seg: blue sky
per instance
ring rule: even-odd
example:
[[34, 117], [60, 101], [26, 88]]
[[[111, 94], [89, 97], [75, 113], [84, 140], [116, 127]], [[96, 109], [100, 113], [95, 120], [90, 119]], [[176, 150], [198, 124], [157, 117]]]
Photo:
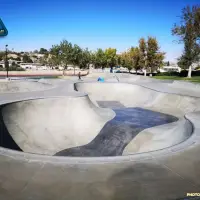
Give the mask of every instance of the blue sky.
[[179, 21], [179, 16], [183, 7], [187, 5], [192, 5], [199, 4], [199, 0], [170, 0], [166, 1], [160, 0], [145, 0], [141, 1], [129, 0], [103, 0], [99, 1], [91, 0], [36, 0], [32, 1], [22, 0], [1, 0], [0, 7], [0, 15], [9, 32], [8, 36], [4, 38], [0, 38], [0, 49], [2, 50], [7, 43], [11, 49], [18, 51], [28, 51], [38, 49], [41, 47], [49, 48], [54, 44], [59, 43], [63, 38], [82, 47], [87, 47], [92, 50], [99, 48], [103, 48], [112, 47], [117, 48], [119, 52], [123, 51], [132, 46], [136, 46], [140, 37], [155, 36], [158, 40], [162, 50], [166, 52], [166, 60], [174, 61], [180, 54], [183, 46], [174, 41], [178, 38], [171, 35], [171, 29], [174, 23]]

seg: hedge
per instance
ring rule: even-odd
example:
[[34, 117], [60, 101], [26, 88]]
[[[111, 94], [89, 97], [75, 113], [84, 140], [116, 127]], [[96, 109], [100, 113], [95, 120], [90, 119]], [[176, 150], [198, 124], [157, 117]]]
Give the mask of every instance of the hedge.
[[[166, 72], [160, 73], [162, 72], [157, 73], [156, 76], [176, 76], [183, 77], [187, 77], [188, 73], [188, 71], [187, 70], [183, 70], [179, 73], [180, 72], [172, 72], [174, 71], [170, 72]], [[192, 76], [200, 76], [200, 70], [196, 71], [192, 71]]]
[[172, 72], [159, 72], [155, 75], [158, 76], [178, 76], [181, 74], [178, 72], [170, 71]]
[[[10, 66], [8, 71], [25, 71], [25, 69], [21, 67]], [[0, 66], [0, 71], [6, 71], [6, 69], [5, 68], [1, 68]]]

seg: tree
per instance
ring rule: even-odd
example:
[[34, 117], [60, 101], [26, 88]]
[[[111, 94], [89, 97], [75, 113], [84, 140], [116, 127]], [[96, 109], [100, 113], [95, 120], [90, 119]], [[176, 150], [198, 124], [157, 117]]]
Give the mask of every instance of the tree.
[[[156, 55], [155, 68], [158, 69], [164, 65], [164, 63], [165, 53], [161, 52], [158, 52]], [[167, 63], [169, 64], [169, 62]], [[171, 65], [167, 65], [169, 66]]]
[[64, 67], [66, 69], [68, 64], [72, 64], [73, 63], [73, 59], [72, 59], [74, 51], [73, 53], [73, 47], [72, 43], [68, 42], [67, 40], [63, 40], [62, 42], [61, 40], [60, 46], [59, 44], [60, 49], [58, 53], [61, 61], [61, 63]]
[[159, 49], [160, 49], [158, 45], [158, 43], [156, 39], [157, 38], [152, 37], [148, 37], [147, 43], [146, 58], [146, 68], [150, 70], [150, 73], [152, 73], [160, 67], [163, 63], [163, 61], [165, 53], [160, 52]]
[[66, 40], [62, 40], [59, 45], [53, 45], [51, 49], [50, 50], [50, 54], [48, 60], [48, 64], [51, 66], [58, 66], [60, 65], [64, 67], [64, 69], [66, 69], [68, 64], [72, 64], [73, 48], [72, 44], [70, 43]]
[[200, 7], [198, 6], [194, 6], [192, 7], [188, 6], [182, 9], [181, 21], [179, 24], [175, 24], [172, 30], [172, 34], [177, 36], [179, 37], [179, 41], [183, 43], [184, 45], [184, 49], [183, 53], [179, 59], [178, 61], [178, 65], [182, 68], [184, 69], [188, 69], [189, 67], [188, 74], [188, 78], [191, 78], [192, 64], [200, 59], [200, 11]]
[[44, 54], [48, 53], [48, 50], [44, 48], [40, 48], [39, 54], [40, 52], [40, 54]]
[[41, 65], [48, 65], [49, 64], [48, 59], [49, 61], [49, 56], [50, 55], [46, 54], [44, 56], [39, 58], [39, 63], [40, 61]]
[[129, 74], [130, 72], [133, 68], [133, 59], [131, 58], [130, 53], [129, 51], [125, 51], [127, 52], [123, 52], [121, 55], [121, 60], [120, 58], [121, 62], [121, 66], [128, 69], [129, 70]]
[[6, 52], [0, 51], [0, 61], [4, 59], [5, 53]]
[[60, 54], [61, 50], [60, 45], [53, 45], [51, 49], [50, 48], [50, 53], [48, 61], [48, 63], [51, 67], [56, 66], [56, 67], [60, 65], [61, 65], [62, 61], [61, 60], [61, 56]]
[[117, 54], [116, 57], [116, 63], [119, 67], [122, 63], [122, 57], [121, 56]]
[[13, 63], [12, 61], [11, 66], [15, 66], [16, 65], [14, 61]]
[[130, 72], [133, 68], [134, 68], [137, 74], [137, 72], [140, 68], [141, 69], [139, 61], [140, 61], [140, 51], [138, 47], [132, 47], [127, 51], [122, 53], [121, 56], [121, 65], [129, 70], [129, 74]]
[[101, 49], [99, 48], [93, 55], [93, 63], [95, 67], [96, 68], [100, 68], [104, 69], [107, 65], [107, 60], [105, 52]]
[[34, 50], [33, 53], [37, 54], [38, 52], [39, 54], [38, 50]]
[[19, 66], [21, 65], [19, 65], [14, 62], [12, 62], [9, 68], [9, 71], [26, 71], [24, 69]]
[[117, 55], [116, 54], [117, 50], [114, 48], [109, 48], [105, 50], [105, 54], [107, 62], [107, 66], [110, 67], [111, 73], [113, 71], [113, 67], [115, 67], [117, 63]]
[[89, 68], [89, 66], [92, 62], [91, 53], [88, 49], [83, 49], [81, 53], [79, 64], [79, 67], [82, 68]]
[[144, 38], [141, 38], [139, 41], [139, 46], [140, 56], [139, 65], [141, 69], [146, 69], [146, 55], [147, 57], [146, 53], [147, 47], [146, 42]]
[[14, 59], [17, 61], [21, 61], [21, 59], [22, 58], [18, 57]]
[[140, 51], [138, 47], [131, 47], [131, 48], [128, 53], [130, 57], [131, 61], [132, 60], [131, 64], [132, 62], [132, 68], [134, 68], [137, 74], [137, 71], [141, 69], [140, 62]]
[[30, 57], [26, 54], [24, 54], [22, 59], [24, 63], [33, 63], [33, 62]]
[[65, 70], [69, 64], [72, 64], [74, 68], [74, 75], [75, 73], [75, 67], [78, 66], [81, 68], [89, 68], [89, 65], [95, 62], [94, 55], [86, 48], [87, 49], [82, 49], [82, 48], [75, 44], [74, 45], [66, 40], [62, 40], [59, 45], [54, 45], [50, 50], [50, 52], [48, 56], [48, 64], [51, 66], [56, 66], [60, 65], [64, 67]]
[[70, 62], [73, 64], [74, 70], [74, 76], [75, 74], [75, 67], [80, 65], [81, 59], [82, 50], [79, 46], [75, 44], [72, 49], [72, 51], [69, 58]]

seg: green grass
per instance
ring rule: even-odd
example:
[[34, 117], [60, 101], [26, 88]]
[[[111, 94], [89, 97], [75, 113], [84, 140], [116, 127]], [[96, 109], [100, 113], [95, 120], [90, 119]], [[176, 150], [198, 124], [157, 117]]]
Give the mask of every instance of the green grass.
[[152, 78], [163, 80], [181, 80], [193, 82], [200, 83], [200, 76], [195, 76], [191, 78], [184, 77], [172, 76], [155, 76]]

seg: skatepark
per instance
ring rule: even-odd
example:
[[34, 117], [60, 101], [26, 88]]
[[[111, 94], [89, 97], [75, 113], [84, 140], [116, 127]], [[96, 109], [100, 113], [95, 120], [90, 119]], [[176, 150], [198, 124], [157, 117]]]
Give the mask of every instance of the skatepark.
[[[80, 82], [76, 76], [65, 79], [42, 79], [37, 81], [21, 80], [0, 82], [1, 127], [0, 154], [0, 173], [1, 187], [0, 198], [7, 200], [17, 199], [22, 200], [32, 199], [43, 200], [67, 199], [88, 200], [92, 199], [111, 200], [133, 199], [144, 200], [173, 200], [184, 199], [188, 193], [200, 193], [200, 169], [199, 165], [200, 161], [199, 155], [200, 151], [200, 85], [181, 81], [160, 81], [152, 78], [127, 74], [91, 73]], [[104, 77], [105, 82], [96, 82], [99, 76]]]

